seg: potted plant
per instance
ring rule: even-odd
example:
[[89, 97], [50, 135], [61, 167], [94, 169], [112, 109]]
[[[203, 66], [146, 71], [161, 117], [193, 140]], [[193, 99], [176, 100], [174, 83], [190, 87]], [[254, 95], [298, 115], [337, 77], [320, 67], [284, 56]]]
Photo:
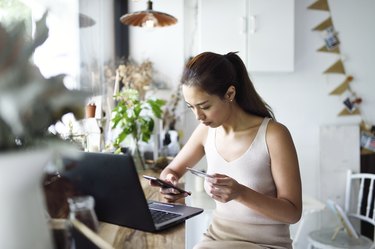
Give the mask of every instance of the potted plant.
[[43, 169], [50, 160], [53, 154], [52, 145], [59, 145], [58, 137], [48, 132], [48, 128], [62, 117], [65, 113], [72, 112], [78, 116], [83, 114], [84, 103], [87, 95], [80, 91], [68, 90], [63, 83], [64, 75], [55, 76], [47, 79], [43, 77], [39, 70], [31, 61], [31, 57], [37, 47], [44, 43], [48, 36], [48, 29], [46, 25], [46, 13], [40, 21], [36, 22], [35, 39], [26, 38], [24, 22], [17, 23], [11, 28], [5, 28], [0, 23], [0, 197], [1, 201], [0, 224], [0, 248], [53, 248], [50, 233], [47, 225], [45, 204], [41, 181], [44, 173]]
[[133, 156], [140, 161], [142, 168], [145, 169], [145, 164], [139, 146], [140, 141], [149, 142], [154, 129], [155, 123], [154, 118], [161, 119], [163, 112], [162, 108], [166, 101], [159, 99], [150, 99], [141, 100], [137, 90], [129, 88], [124, 88], [123, 90], [114, 96], [117, 102], [117, 104], [112, 112], [112, 129], [118, 128], [120, 131], [113, 144], [116, 149], [115, 153], [119, 153], [122, 147], [121, 143], [129, 136], [133, 141], [134, 147], [133, 152]]

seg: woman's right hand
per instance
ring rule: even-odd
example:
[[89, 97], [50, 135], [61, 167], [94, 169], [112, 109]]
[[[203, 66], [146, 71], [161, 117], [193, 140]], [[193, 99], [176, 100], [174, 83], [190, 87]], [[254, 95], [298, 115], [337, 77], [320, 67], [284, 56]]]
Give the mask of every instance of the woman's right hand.
[[[188, 196], [188, 194], [184, 193], [182, 193], [179, 191], [173, 188], [160, 188], [160, 192], [163, 196], [166, 201], [170, 203], [173, 203], [182, 198], [184, 198]], [[170, 173], [168, 174], [167, 174], [164, 180], [174, 185], [176, 185], [178, 184], [178, 180], [176, 176]]]

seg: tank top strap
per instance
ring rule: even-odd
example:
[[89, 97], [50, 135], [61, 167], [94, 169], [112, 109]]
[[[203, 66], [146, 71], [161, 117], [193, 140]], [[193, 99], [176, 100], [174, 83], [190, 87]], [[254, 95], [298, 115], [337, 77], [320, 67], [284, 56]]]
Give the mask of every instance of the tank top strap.
[[259, 129], [258, 133], [263, 134], [261, 133], [265, 134], [266, 132], [267, 127], [269, 122], [271, 119], [272, 118], [264, 118], [259, 128]]
[[259, 128], [258, 129], [256, 136], [254, 139], [252, 146], [252, 150], [264, 150], [268, 151], [266, 141], [266, 131], [268, 124], [271, 119], [272, 118], [264, 118]]

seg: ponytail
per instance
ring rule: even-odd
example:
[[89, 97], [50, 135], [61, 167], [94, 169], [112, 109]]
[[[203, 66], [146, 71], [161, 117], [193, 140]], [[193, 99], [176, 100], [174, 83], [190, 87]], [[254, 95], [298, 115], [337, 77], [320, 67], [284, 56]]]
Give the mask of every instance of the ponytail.
[[247, 70], [243, 62], [239, 56], [234, 52], [230, 52], [224, 55], [224, 56], [232, 65], [236, 73], [236, 95], [235, 99], [239, 106], [244, 109], [248, 113], [257, 115], [257, 116], [273, 118], [274, 120], [274, 115], [272, 110], [270, 106], [264, 101], [256, 91], [252, 82], [249, 77]]

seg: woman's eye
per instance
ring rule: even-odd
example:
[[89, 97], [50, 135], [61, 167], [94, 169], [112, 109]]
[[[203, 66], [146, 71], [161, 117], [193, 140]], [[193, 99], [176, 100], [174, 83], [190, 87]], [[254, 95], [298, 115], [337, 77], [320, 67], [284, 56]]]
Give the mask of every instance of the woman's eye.
[[210, 108], [210, 106], [204, 106], [206, 107], [201, 107], [202, 110], [206, 110]]

